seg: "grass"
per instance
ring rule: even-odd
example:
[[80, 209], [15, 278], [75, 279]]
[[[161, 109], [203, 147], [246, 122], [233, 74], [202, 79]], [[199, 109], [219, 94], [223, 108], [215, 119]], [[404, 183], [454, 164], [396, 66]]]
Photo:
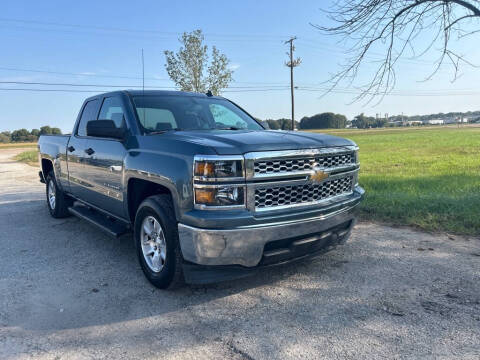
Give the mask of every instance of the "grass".
[[0, 149], [19, 148], [33, 148], [37, 147], [37, 143], [35, 142], [31, 143], [0, 143]]
[[360, 183], [366, 190], [366, 198], [360, 209], [361, 217], [368, 220], [377, 220], [398, 225], [409, 225], [432, 231], [442, 231], [460, 234], [480, 235], [480, 127], [433, 127], [425, 128], [327, 131], [328, 133], [350, 138], [360, 146], [360, 160], [361, 164]]
[[25, 163], [32, 166], [38, 166], [38, 151], [36, 150], [29, 150], [21, 153], [15, 156], [14, 159], [17, 161]]

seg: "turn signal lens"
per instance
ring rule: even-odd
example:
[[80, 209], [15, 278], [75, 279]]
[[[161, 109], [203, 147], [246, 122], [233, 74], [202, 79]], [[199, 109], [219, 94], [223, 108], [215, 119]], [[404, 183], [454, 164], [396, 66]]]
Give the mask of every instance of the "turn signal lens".
[[245, 204], [244, 197], [244, 188], [240, 186], [220, 186], [222, 187], [217, 187], [195, 188], [195, 203], [200, 205], [215, 206], [228, 206], [243, 205]]
[[195, 189], [195, 199], [197, 204], [200, 204], [211, 205], [215, 203], [215, 195], [216, 189], [212, 188], [203, 188], [199, 189]]

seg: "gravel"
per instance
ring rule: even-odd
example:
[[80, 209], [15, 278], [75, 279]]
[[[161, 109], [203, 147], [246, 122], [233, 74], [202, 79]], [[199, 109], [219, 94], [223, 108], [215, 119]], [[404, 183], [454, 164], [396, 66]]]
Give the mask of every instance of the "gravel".
[[57, 220], [49, 216], [45, 201], [44, 186], [38, 182], [38, 169], [8, 160], [20, 150], [0, 150], [0, 359], [7, 359], [163, 358], [170, 359], [252, 359], [291, 358], [318, 359], [449, 358], [476, 359], [480, 358], [480, 239], [442, 234], [430, 234], [407, 228], [393, 228], [371, 223], [359, 223], [346, 245], [313, 260], [265, 271], [255, 277], [207, 286], [186, 286], [173, 292], [155, 289], [145, 280], [135, 257], [131, 237], [111, 239], [95, 228], [76, 218]]

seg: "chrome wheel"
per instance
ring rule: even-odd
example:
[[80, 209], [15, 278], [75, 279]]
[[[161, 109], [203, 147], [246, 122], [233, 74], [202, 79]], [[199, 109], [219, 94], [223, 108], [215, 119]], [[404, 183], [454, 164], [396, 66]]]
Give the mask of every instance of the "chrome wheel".
[[55, 209], [56, 201], [56, 192], [55, 185], [53, 181], [54, 180], [50, 180], [48, 184], [48, 193], [47, 193], [49, 205], [52, 210]]
[[140, 241], [144, 258], [149, 268], [154, 272], [160, 272], [163, 268], [165, 264], [166, 254], [167, 249], [165, 235], [163, 229], [158, 221], [152, 216], [147, 216], [143, 221], [141, 231]]

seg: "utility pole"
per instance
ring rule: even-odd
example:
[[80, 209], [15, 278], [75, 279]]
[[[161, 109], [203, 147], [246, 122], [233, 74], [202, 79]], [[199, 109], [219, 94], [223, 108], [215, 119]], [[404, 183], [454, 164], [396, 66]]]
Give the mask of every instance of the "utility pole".
[[293, 132], [295, 130], [294, 109], [294, 91], [293, 72], [293, 68], [299, 66], [301, 62], [301, 61], [300, 57], [294, 60], [293, 57], [293, 53], [295, 49], [294, 44], [293, 46], [293, 41], [296, 40], [296, 37], [291, 37], [289, 40], [285, 41], [285, 44], [289, 43], [290, 47], [290, 51], [286, 54], [289, 56], [289, 60], [284, 64], [288, 67], [290, 67], [291, 97], [292, 128]]

